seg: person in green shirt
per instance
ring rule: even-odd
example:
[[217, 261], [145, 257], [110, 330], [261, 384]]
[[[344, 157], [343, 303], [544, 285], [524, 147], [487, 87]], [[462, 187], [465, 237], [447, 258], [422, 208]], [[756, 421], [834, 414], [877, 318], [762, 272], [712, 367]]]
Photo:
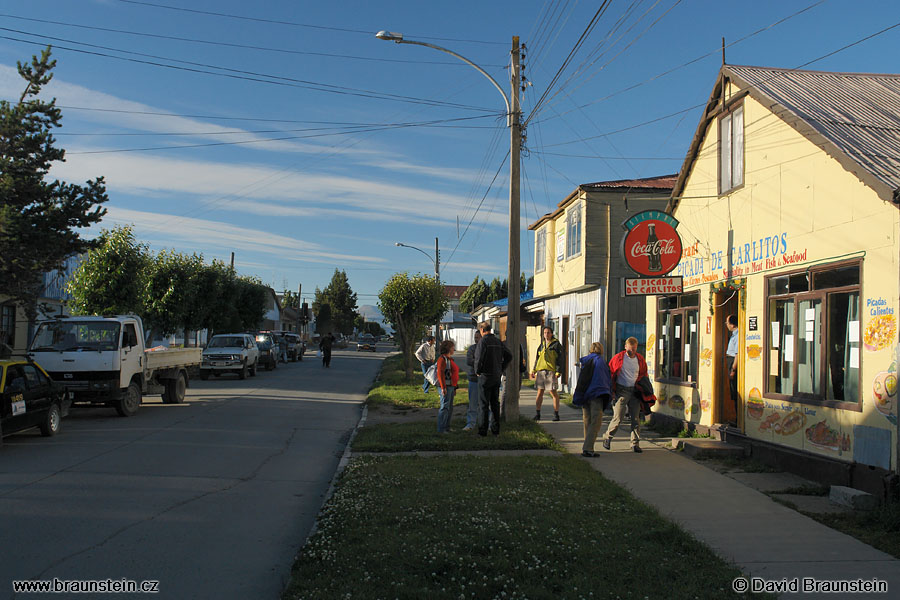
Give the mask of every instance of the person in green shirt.
[[549, 390], [553, 399], [554, 413], [553, 421], [560, 421], [559, 408], [560, 398], [558, 390], [558, 382], [560, 374], [560, 367], [563, 351], [562, 344], [554, 337], [551, 327], [544, 327], [542, 331], [543, 340], [538, 349], [531, 376], [535, 381], [535, 387], [537, 391], [536, 404], [536, 413], [534, 420], [540, 420], [543, 397], [545, 390]]

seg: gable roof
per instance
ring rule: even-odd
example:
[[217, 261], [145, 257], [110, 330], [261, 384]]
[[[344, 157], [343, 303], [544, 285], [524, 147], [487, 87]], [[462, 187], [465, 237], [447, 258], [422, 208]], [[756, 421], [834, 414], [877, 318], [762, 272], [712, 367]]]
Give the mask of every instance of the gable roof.
[[896, 203], [900, 202], [900, 75], [809, 71], [748, 66], [723, 65], [673, 191], [673, 198], [668, 208], [674, 210], [683, 191], [690, 168], [698, 153], [709, 125], [721, 112], [721, 95], [724, 81], [729, 80], [741, 89], [736, 98], [749, 95], [803, 135], [885, 199]]
[[645, 178], [616, 180], [581, 184], [561, 201], [555, 211], [546, 214], [528, 227], [529, 231], [535, 229], [544, 223], [559, 216], [574, 199], [578, 196], [579, 192], [608, 192], [621, 191], [638, 193], [663, 192], [668, 196], [677, 181], [677, 174], [664, 175]]

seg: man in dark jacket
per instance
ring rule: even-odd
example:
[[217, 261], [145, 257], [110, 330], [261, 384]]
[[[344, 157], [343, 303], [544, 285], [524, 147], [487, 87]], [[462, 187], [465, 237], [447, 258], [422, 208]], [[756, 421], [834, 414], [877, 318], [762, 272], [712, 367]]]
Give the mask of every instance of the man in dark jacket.
[[[478, 324], [482, 337], [476, 348], [474, 360], [476, 373], [481, 389], [481, 413], [478, 423], [478, 434], [485, 437], [490, 423], [493, 435], [499, 435], [500, 419], [499, 393], [502, 375], [508, 364], [512, 359], [512, 355], [503, 343], [491, 332], [491, 323], [486, 321]], [[494, 419], [490, 421], [489, 410]]]

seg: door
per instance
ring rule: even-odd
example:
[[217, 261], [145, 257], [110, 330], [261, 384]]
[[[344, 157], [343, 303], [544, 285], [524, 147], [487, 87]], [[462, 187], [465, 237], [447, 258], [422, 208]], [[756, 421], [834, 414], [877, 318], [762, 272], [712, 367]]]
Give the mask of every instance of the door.
[[[737, 290], [725, 289], [714, 294], [713, 337], [713, 399], [714, 409], [713, 420], [717, 423], [736, 423], [742, 427], [742, 421], [740, 417], [742, 402], [740, 395], [740, 385], [738, 385], [738, 410], [735, 409], [735, 404], [731, 397], [730, 384], [726, 354], [730, 333], [726, 325], [727, 315], [734, 315], [738, 320], [738, 331], [739, 341], [745, 333], [741, 330], [742, 318], [739, 312], [739, 296], [741, 292]], [[737, 358], [738, 384], [742, 379], [743, 373], [742, 349], [739, 343]]]
[[125, 323], [122, 329], [120, 351], [120, 387], [124, 389], [128, 386], [133, 375], [142, 371], [143, 353], [140, 348], [138, 341], [136, 328], [134, 323]]
[[46, 412], [49, 408], [51, 397], [50, 383], [33, 365], [22, 365], [21, 369], [24, 374], [26, 388], [25, 395], [25, 399], [27, 406], [27, 420], [30, 427], [41, 423]]
[[27, 427], [31, 416], [29, 412], [31, 408], [26, 399], [27, 390], [24, 373], [18, 364], [7, 367], [5, 388], [2, 397], [2, 408], [3, 430], [10, 433]]

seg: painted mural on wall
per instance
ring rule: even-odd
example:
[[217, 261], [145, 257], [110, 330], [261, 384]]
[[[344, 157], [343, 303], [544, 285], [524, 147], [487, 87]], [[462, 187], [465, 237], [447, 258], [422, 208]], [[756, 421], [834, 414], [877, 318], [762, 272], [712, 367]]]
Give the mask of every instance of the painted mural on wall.
[[895, 359], [891, 364], [887, 371], [878, 372], [872, 381], [872, 402], [879, 414], [883, 416], [893, 425], [897, 425], [897, 400], [898, 382], [897, 363]]

